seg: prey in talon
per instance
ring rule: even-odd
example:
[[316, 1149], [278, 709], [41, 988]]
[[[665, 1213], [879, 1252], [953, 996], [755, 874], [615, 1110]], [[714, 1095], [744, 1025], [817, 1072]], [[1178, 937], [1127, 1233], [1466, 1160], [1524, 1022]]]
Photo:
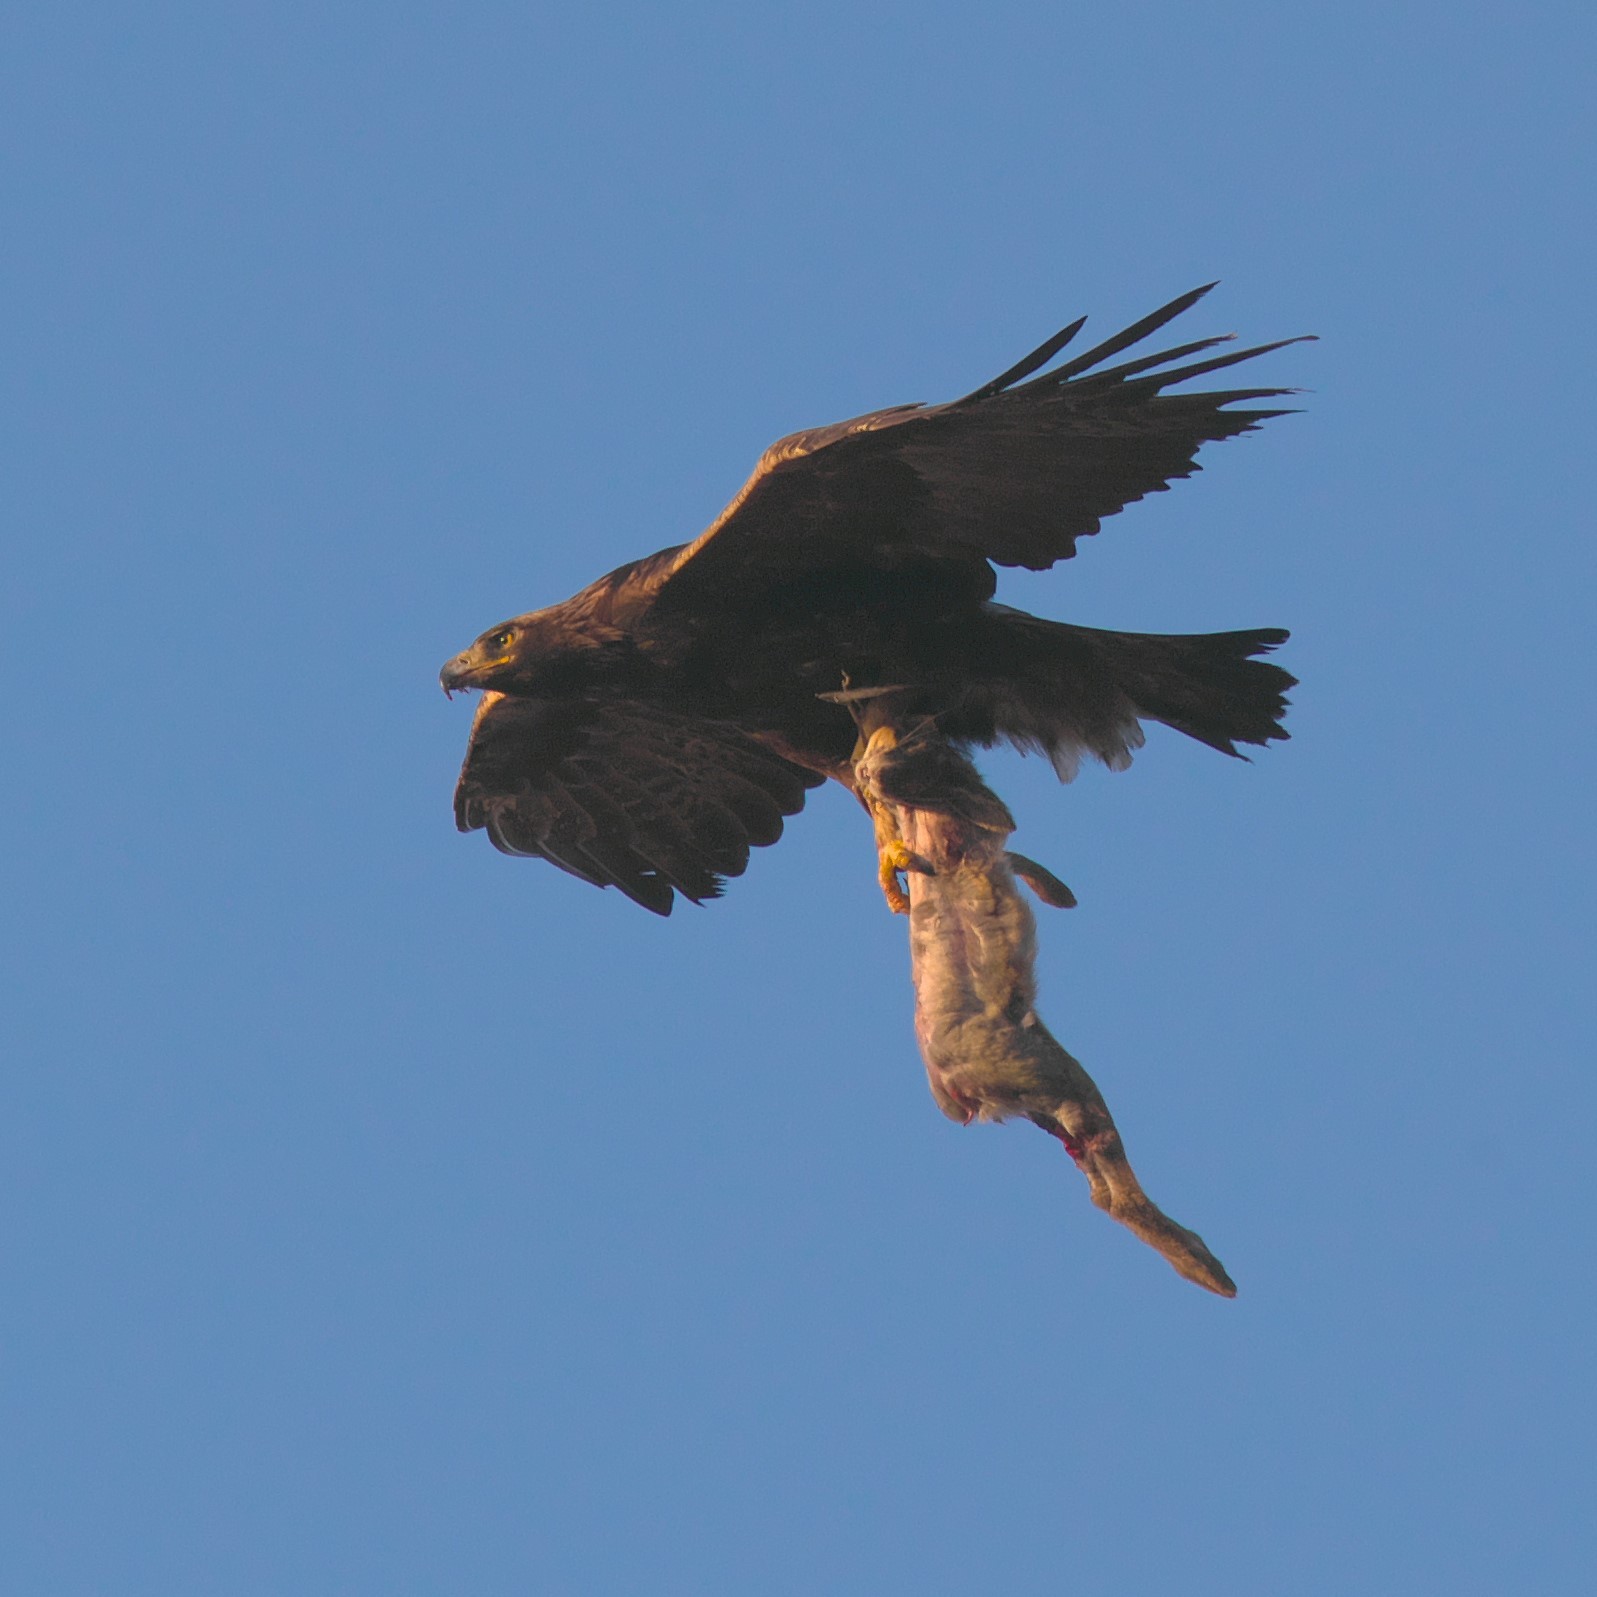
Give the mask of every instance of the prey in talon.
[[[822, 697], [847, 704], [860, 730], [853, 759], [856, 791], [873, 819], [879, 862], [879, 878], [889, 906], [895, 913], [908, 913], [910, 905], [901, 877], [905, 871], [930, 869], [904, 843], [894, 811], [898, 805], [934, 812], [970, 829], [1007, 837], [1016, 824], [1008, 808], [984, 782], [969, 761], [958, 755], [941, 733], [934, 716], [920, 716], [902, 737], [896, 721], [916, 695], [907, 687], [853, 688], [846, 684], [843, 690]], [[1076, 897], [1059, 878], [1031, 858], [1009, 850], [1006, 856], [1011, 868], [1043, 902], [1055, 907], [1075, 907]]]

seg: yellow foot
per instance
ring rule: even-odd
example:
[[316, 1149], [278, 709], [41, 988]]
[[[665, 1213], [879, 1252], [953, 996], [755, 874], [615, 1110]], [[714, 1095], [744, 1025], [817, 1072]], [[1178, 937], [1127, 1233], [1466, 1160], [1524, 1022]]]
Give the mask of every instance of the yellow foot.
[[882, 843], [879, 849], [879, 878], [888, 906], [893, 913], [907, 915], [910, 911], [910, 901], [900, 875], [911, 868], [913, 857], [902, 840], [892, 839]]

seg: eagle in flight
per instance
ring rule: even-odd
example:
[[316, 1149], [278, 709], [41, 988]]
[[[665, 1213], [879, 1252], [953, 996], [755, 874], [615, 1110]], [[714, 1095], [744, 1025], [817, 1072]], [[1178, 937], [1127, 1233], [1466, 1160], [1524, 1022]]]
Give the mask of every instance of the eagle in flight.
[[1194, 472], [1201, 445], [1245, 433], [1285, 410], [1257, 406], [1294, 390], [1266, 387], [1170, 392], [1174, 386], [1295, 342], [1295, 338], [1215, 355], [1213, 337], [1110, 363], [1198, 301], [1212, 285], [1185, 294], [1107, 340], [1045, 370], [1084, 326], [1078, 319], [993, 380], [951, 403], [901, 405], [778, 440], [731, 503], [700, 537], [618, 568], [564, 602], [496, 624], [442, 668], [443, 688], [483, 690], [454, 802], [461, 831], [484, 830], [503, 853], [537, 857], [665, 916], [678, 893], [701, 903], [746, 869], [751, 848], [774, 844], [811, 789], [830, 777], [854, 789], [858, 698], [892, 689], [896, 716], [960, 747], [1008, 744], [1045, 755], [1067, 781], [1085, 753], [1119, 770], [1143, 741], [1142, 720], [1160, 721], [1226, 754], [1288, 736], [1280, 724], [1294, 677], [1263, 658], [1288, 636], [1273, 628], [1182, 636], [1105, 631], [1046, 620], [995, 602], [995, 564], [1040, 570], [1069, 557], [1104, 518]]

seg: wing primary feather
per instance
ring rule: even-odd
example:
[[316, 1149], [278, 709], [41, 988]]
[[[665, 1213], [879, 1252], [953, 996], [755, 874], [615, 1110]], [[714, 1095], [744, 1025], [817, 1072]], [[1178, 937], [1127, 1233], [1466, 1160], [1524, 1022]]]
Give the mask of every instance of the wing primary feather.
[[1188, 292], [1151, 313], [1114, 336], [1071, 360], [1048, 375], [1049, 380], [1063, 382], [1139, 341], [1184, 312], [1211, 291], [1217, 284], [1212, 282]]
[[[1294, 396], [1306, 391], [1300, 388], [1265, 387], [1259, 388], [1228, 390], [1206, 390], [1199, 393], [1160, 396], [1161, 406], [1166, 408], [1185, 405], [1206, 410], [1232, 403], [1267, 397]], [[1275, 413], [1290, 414], [1297, 412], [1288, 410]]]
[[673, 889], [670, 883], [661, 877], [641, 872], [632, 880], [617, 876], [613, 883], [628, 899], [653, 913], [662, 917], [669, 917], [672, 911], [674, 898]]
[[485, 826], [493, 845], [503, 853], [545, 858], [558, 868], [598, 887], [613, 886], [653, 914], [669, 914], [675, 892], [696, 903], [721, 896], [726, 880], [747, 870], [751, 848], [773, 844], [783, 833], [782, 817], [801, 810], [807, 791], [825, 779], [752, 741], [736, 726], [634, 702], [576, 703], [494, 695], [480, 707], [455, 797], [456, 823], [465, 831]]
[[970, 404], [996, 395], [1032, 374], [1049, 361], [1076, 336], [1087, 320], [1086, 316], [1082, 316], [1058, 332], [1009, 369], [971, 393], [954, 402], [956, 406]]
[[[1235, 341], [1236, 334], [1225, 334], [1199, 340], [1093, 373], [1072, 385], [1073, 393], [1089, 392], [1098, 385], [1119, 382], [1168, 361], [1179, 359], [1223, 343]], [[1044, 382], [1055, 374], [1048, 374]]]
[[[1247, 348], [1171, 370], [1157, 373], [1141, 380], [1143, 385], [1162, 388], [1214, 371], [1226, 368], [1241, 362], [1300, 342], [1315, 341], [1317, 335], [1300, 335], [1294, 337]], [[1181, 351], [1171, 351], [1171, 357], [1178, 357]]]

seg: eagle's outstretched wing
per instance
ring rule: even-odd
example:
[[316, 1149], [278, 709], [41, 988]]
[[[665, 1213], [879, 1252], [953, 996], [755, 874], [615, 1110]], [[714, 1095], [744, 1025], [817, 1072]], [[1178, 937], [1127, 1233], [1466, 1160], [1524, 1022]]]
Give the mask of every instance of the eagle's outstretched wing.
[[1097, 532], [1103, 518], [1195, 471], [1200, 445], [1247, 432], [1282, 408], [1225, 408], [1233, 404], [1290, 394], [1291, 389], [1259, 388], [1172, 394], [1166, 388], [1299, 341], [1290, 339], [1178, 364], [1228, 339], [1205, 338], [1107, 368], [1101, 365], [1192, 306], [1213, 284], [1183, 295], [1120, 333], [1050, 371], [1034, 377], [1077, 334], [1085, 319], [1071, 324], [1010, 369], [964, 398], [937, 406], [903, 405], [786, 437], [768, 449], [750, 479], [710, 529], [647, 574], [658, 604], [694, 606], [702, 595], [717, 606], [806, 570], [840, 564], [891, 568], [919, 560], [986, 562], [1040, 569], [1074, 555], [1077, 538]]
[[628, 897], [659, 915], [670, 914], [675, 891], [697, 902], [720, 895], [724, 879], [743, 873], [752, 847], [776, 843], [785, 817], [802, 809], [806, 791], [824, 779], [753, 742], [735, 727], [624, 702], [597, 703], [508, 697], [489, 691], [478, 708], [455, 797], [456, 823], [463, 832], [485, 828], [495, 846], [505, 853], [542, 857], [595, 886], [616, 886]]

